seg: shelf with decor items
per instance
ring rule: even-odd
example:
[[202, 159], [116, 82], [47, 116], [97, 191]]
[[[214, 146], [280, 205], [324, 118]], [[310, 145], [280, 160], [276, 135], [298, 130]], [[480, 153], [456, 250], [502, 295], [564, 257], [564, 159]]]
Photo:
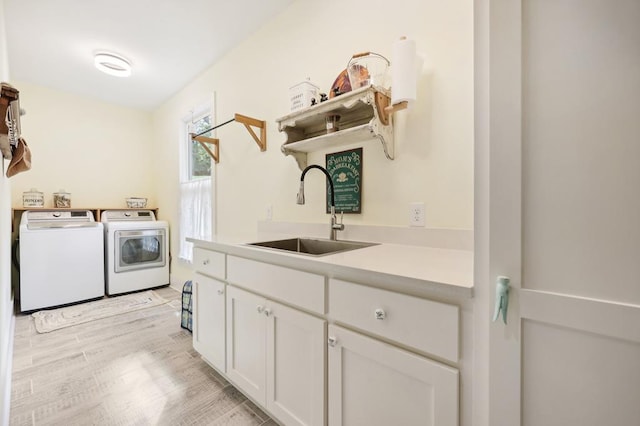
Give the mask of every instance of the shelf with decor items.
[[[389, 110], [385, 110], [390, 104], [390, 95], [389, 91], [377, 86], [370, 85], [343, 94], [300, 111], [296, 111], [277, 119], [279, 131], [284, 132], [287, 138], [281, 149], [284, 154], [294, 156], [301, 170], [307, 166], [307, 153], [330, 148], [336, 148], [360, 142], [380, 141], [387, 159], [394, 160], [394, 140], [392, 114]], [[328, 116], [339, 116], [337, 123], [338, 130], [328, 131], [326, 120]]]
[[97, 222], [101, 221], [101, 215], [103, 211], [108, 210], [148, 210], [153, 212], [155, 217], [158, 218], [158, 208], [151, 207], [139, 208], [117, 207], [109, 207], [103, 208], [89, 207], [83, 206], [85, 207], [54, 208], [56, 207], [12, 207], [12, 232], [18, 229], [22, 215], [26, 211], [59, 211], [82, 210], [87, 210], [92, 212], [95, 221]]

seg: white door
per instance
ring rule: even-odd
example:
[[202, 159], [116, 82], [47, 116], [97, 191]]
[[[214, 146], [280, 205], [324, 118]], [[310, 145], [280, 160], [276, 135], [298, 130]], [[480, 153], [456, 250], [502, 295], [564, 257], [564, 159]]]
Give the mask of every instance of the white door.
[[212, 365], [222, 372], [226, 372], [225, 359], [226, 354], [225, 347], [225, 284], [221, 282], [198, 273], [195, 273], [193, 285], [193, 345], [195, 350]]
[[266, 408], [286, 425], [311, 425], [321, 426], [325, 425], [325, 374], [326, 344], [325, 321], [277, 303], [269, 301], [264, 313], [268, 317], [266, 346], [267, 350], [266, 361], [267, 381]]
[[362, 425], [377, 426], [399, 425], [406, 426], [458, 426], [458, 413], [459, 375], [458, 370], [338, 326], [330, 325], [328, 329], [329, 338], [328, 361], [328, 380], [329, 384], [328, 397], [328, 425], [333, 426], [358, 426]]
[[[474, 425], [509, 426], [617, 426], [638, 425], [640, 416], [640, 0], [547, 0], [503, 1], [480, 0], [476, 2], [476, 295], [480, 324], [474, 349], [480, 362], [474, 370]], [[507, 323], [488, 323], [493, 309], [495, 281], [500, 274], [511, 278]]]
[[265, 345], [266, 321], [264, 311], [266, 300], [260, 297], [232, 286], [227, 286], [227, 375], [237, 386], [258, 403], [265, 405]]

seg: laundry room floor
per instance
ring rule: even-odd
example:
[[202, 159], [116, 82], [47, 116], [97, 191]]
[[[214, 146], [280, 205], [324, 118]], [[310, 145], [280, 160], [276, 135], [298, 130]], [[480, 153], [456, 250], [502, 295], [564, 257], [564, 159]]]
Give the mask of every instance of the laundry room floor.
[[155, 290], [170, 303], [41, 334], [37, 333], [31, 315], [17, 315], [15, 331], [10, 425], [239, 425], [273, 426], [277, 424], [205, 363], [193, 349], [189, 332], [180, 328], [180, 293], [169, 287]]

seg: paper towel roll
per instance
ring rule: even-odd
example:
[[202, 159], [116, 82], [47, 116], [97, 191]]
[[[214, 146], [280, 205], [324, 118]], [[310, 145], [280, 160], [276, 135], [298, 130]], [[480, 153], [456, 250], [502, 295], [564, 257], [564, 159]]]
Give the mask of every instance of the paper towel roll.
[[392, 68], [391, 72], [392, 82], [392, 97], [391, 101], [392, 105], [406, 101], [410, 104], [416, 100], [417, 84], [417, 75], [416, 46], [415, 41], [403, 38], [394, 43], [392, 51]]

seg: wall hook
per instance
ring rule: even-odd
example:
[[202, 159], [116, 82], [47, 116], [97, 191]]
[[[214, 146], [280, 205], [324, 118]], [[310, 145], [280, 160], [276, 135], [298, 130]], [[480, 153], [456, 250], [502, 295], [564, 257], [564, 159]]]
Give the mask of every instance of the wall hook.
[[496, 321], [502, 311], [502, 318], [505, 325], [507, 321], [508, 299], [510, 278], [503, 276], [498, 276], [496, 284], [496, 294], [495, 307], [493, 319], [494, 323]]

